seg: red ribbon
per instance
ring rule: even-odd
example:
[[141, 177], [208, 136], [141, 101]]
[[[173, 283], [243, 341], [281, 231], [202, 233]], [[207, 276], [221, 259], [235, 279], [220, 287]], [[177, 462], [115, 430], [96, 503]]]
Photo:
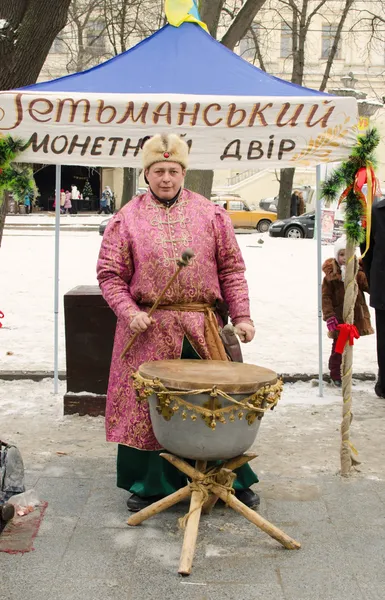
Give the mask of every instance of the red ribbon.
[[365, 228], [367, 225], [367, 211], [372, 208], [367, 206], [366, 198], [362, 191], [363, 186], [368, 182], [368, 170], [370, 171], [374, 189], [373, 190], [373, 197], [379, 192], [377, 190], [378, 186], [373, 167], [369, 165], [367, 167], [363, 167], [358, 170], [355, 176], [354, 184], [345, 189], [341, 196], [338, 204], [338, 208], [343, 201], [344, 201], [351, 190], [354, 190], [355, 194], [359, 197], [363, 210], [362, 226]]
[[[0, 312], [0, 319], [3, 319], [5, 315], [4, 314], [1, 310]], [[1, 322], [0, 323], [0, 328], [3, 326]]]
[[337, 340], [335, 352], [341, 354], [343, 354], [344, 349], [347, 342], [349, 341], [350, 346], [354, 346], [354, 339], [359, 339], [360, 335], [355, 325], [345, 323], [338, 325], [337, 329], [339, 330], [339, 336]]

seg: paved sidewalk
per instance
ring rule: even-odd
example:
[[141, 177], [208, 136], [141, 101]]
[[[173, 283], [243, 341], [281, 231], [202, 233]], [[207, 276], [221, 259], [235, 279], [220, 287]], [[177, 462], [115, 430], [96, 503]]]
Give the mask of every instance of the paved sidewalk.
[[[104, 443], [103, 418], [62, 417], [60, 413], [61, 398], [46, 393], [47, 383], [30, 383], [40, 390], [41, 413], [33, 404], [18, 411], [7, 400], [17, 383], [3, 382], [6, 390], [3, 401], [8, 436], [20, 446], [27, 469], [27, 487], [36, 489], [41, 499], [50, 502], [35, 542], [35, 551], [21, 555], [0, 554], [0, 600], [169, 600], [383, 600], [385, 587], [385, 467], [383, 445], [384, 402], [374, 397], [371, 384], [357, 384], [354, 391], [354, 420], [352, 426], [352, 440], [360, 451], [361, 470], [346, 480], [338, 475], [341, 401], [336, 390], [330, 389], [324, 400], [318, 399], [310, 384], [287, 384], [287, 396], [274, 411], [264, 417], [254, 448], [259, 457], [252, 464], [262, 480], [256, 488], [262, 496], [261, 514], [303, 544], [301, 550], [290, 552], [228, 508], [216, 507], [210, 516], [202, 517], [192, 576], [182, 579], [177, 573], [183, 535], [176, 522], [188, 509], [186, 504], [157, 516], [136, 528], [127, 527], [126, 492], [115, 488], [115, 445]], [[5, 435], [1, 421], [0, 437]]]
[[[12, 232], [21, 230], [50, 231], [55, 229], [55, 213], [35, 213], [28, 215], [7, 215], [5, 223], [5, 230]], [[64, 231], [94, 231], [98, 229], [101, 222], [109, 218], [110, 215], [91, 213], [83, 213], [75, 215], [60, 215], [60, 229]]]
[[74, 460], [69, 457], [56, 457], [40, 472], [28, 471], [28, 482], [50, 504], [35, 543], [36, 551], [23, 555], [0, 555], [1, 596], [3, 600], [123, 600], [217, 600], [221, 599], [242, 600], [264, 599], [269, 600], [383, 600], [385, 585], [384, 507], [385, 485], [383, 481], [358, 479], [342, 480], [338, 477], [323, 476], [316, 479], [295, 481], [281, 477], [265, 478], [260, 488], [262, 496], [261, 514], [303, 543], [300, 551], [288, 551], [232, 511], [217, 507], [211, 516], [202, 518], [192, 576], [182, 579], [177, 573], [182, 534], [177, 525], [177, 518], [187, 510], [185, 506], [156, 517], [137, 528], [127, 528], [126, 494], [114, 487], [114, 459], [91, 459]]

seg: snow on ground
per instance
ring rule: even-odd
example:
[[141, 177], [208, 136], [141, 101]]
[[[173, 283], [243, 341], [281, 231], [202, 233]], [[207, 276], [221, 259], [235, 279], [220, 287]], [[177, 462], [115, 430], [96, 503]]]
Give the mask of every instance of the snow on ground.
[[[256, 233], [237, 235], [246, 262], [253, 317], [257, 332], [255, 340], [251, 344], [243, 346], [245, 362], [252, 362], [286, 373], [318, 373], [316, 241], [312, 240], [294, 240], [274, 238]], [[54, 317], [53, 310], [54, 270], [54, 233], [50, 231], [28, 230], [6, 230], [0, 252], [0, 309], [5, 315], [0, 333], [0, 370], [53, 370]], [[62, 295], [76, 286], [96, 284], [95, 267], [101, 239], [97, 232], [62, 232], [60, 244], [60, 369], [65, 369], [65, 351], [63, 306]], [[375, 335], [359, 339], [355, 346], [355, 372], [376, 372]], [[325, 371], [331, 343], [326, 334], [326, 328], [323, 324], [324, 332], [323, 362]], [[333, 246], [323, 246], [323, 259], [333, 255]], [[261, 238], [265, 243], [259, 244]]]
[[[282, 398], [275, 409], [266, 413], [254, 445], [251, 449], [259, 456], [253, 464], [264, 483], [272, 473], [276, 485], [285, 486], [285, 481], [277, 482], [277, 473], [281, 479], [287, 478], [316, 477], [323, 473], [337, 473], [339, 466], [339, 457], [341, 409], [341, 397], [340, 390], [325, 385], [325, 398], [317, 397], [318, 390], [310, 382], [285, 385]], [[59, 395], [54, 396], [52, 378], [40, 382], [26, 381], [2, 381], [0, 387], [0, 438], [17, 443], [28, 467], [38, 471], [46, 467], [52, 457], [58, 456], [68, 474], [70, 467], [76, 471], [76, 459], [81, 456], [97, 458], [116, 457], [116, 445], [105, 441], [103, 417], [63, 416], [62, 398], [65, 391], [65, 382], [60, 383]], [[361, 467], [361, 477], [385, 479], [385, 468], [382, 453], [378, 451], [383, 439], [383, 427], [384, 405], [375, 397], [372, 382], [365, 382], [354, 385], [354, 419], [352, 425], [352, 441], [360, 452], [359, 458], [363, 463]], [[48, 468], [57, 476], [58, 462]]]
[[[55, 212], [45, 213], [35, 213], [27, 215], [7, 215], [6, 222], [6, 228], [18, 226], [20, 227], [24, 225], [44, 226], [49, 225], [53, 227], [55, 226]], [[60, 219], [61, 225], [97, 225], [109, 216], [104, 214], [99, 215], [94, 213], [90, 213], [88, 214], [68, 215], [60, 215]]]

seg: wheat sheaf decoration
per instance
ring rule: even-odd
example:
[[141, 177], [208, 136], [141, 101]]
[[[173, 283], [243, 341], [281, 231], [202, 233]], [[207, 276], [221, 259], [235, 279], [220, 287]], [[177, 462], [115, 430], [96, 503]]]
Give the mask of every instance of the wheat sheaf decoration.
[[331, 155], [334, 150], [339, 147], [350, 131], [345, 127], [350, 121], [350, 117], [346, 117], [344, 125], [338, 125], [328, 128], [325, 132], [321, 133], [315, 138], [310, 138], [310, 139], [306, 148], [292, 157], [290, 161], [306, 166], [314, 163], [314, 159], [316, 159], [320, 162], [328, 162]]

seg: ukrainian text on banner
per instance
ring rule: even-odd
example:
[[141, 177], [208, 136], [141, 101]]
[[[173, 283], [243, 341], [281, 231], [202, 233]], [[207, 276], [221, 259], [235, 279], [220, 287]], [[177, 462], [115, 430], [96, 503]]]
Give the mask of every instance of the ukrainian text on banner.
[[153, 95], [44, 93], [16, 91], [0, 93], [0, 135], [8, 134], [27, 140], [26, 148], [19, 161], [55, 164], [141, 167], [141, 148], [148, 137], [156, 133], [173, 132], [181, 134], [190, 146], [190, 168], [232, 168], [247, 164], [254, 168], [310, 166], [331, 161], [340, 161], [346, 159], [355, 140], [355, 128], [357, 121], [356, 99], [323, 95], [308, 97], [267, 97], [189, 96], [158, 94]]

